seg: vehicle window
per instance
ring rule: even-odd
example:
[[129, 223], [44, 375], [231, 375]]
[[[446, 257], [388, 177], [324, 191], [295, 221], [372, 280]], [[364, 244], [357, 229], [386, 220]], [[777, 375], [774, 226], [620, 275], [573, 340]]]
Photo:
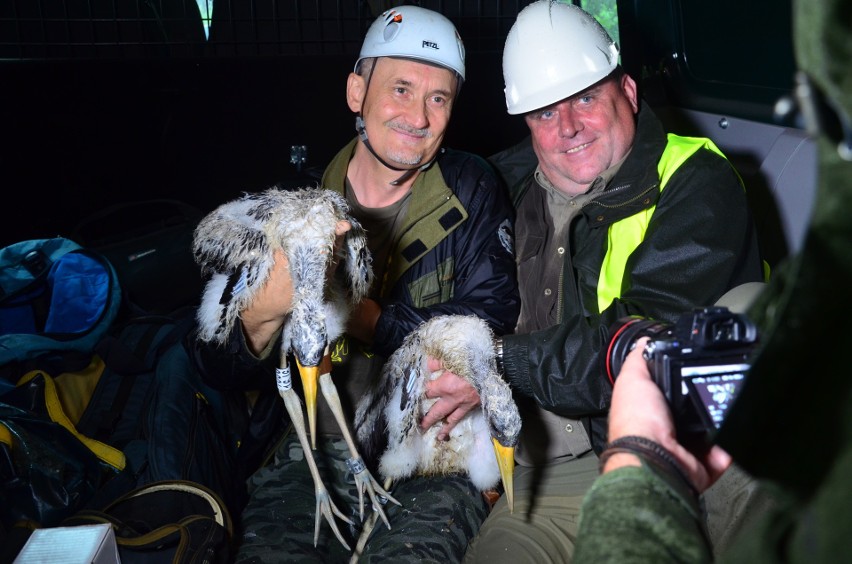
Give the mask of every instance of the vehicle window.
[[619, 43], [619, 36], [617, 6], [616, 0], [582, 0], [580, 3], [581, 7], [594, 16], [608, 32], [613, 40]]
[[[357, 55], [365, 31], [381, 10], [392, 4], [388, 2], [324, 0], [302, 0], [291, 2], [275, 0], [108, 0], [67, 2], [60, 0], [6, 0], [0, 3], [0, 60], [62, 60], [262, 57], [285, 55]], [[500, 54], [508, 31], [519, 11], [528, 3], [521, 0], [503, 0], [499, 2], [422, 0], [417, 5], [441, 12], [455, 23], [463, 37], [469, 53]], [[599, 1], [594, 4], [615, 6], [615, 0]], [[614, 6], [608, 13], [615, 15]]]
[[683, 53], [688, 71], [694, 78], [703, 81], [787, 90], [791, 89], [795, 69], [792, 48], [791, 4], [789, 0], [773, 0], [769, 2], [743, 2], [739, 0], [718, 0], [714, 2], [680, 2], [682, 30]]

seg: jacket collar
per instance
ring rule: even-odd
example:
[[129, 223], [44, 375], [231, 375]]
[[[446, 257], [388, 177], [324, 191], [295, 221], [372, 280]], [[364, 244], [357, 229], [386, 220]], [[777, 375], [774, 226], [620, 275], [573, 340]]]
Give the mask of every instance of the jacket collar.
[[666, 146], [667, 138], [661, 123], [649, 106], [642, 100], [638, 116], [636, 134], [632, 149], [622, 165], [600, 196], [591, 201], [583, 210], [591, 226], [606, 227], [615, 222], [655, 205], [659, 195], [659, 179], [656, 166]]
[[[411, 188], [411, 199], [404, 223], [400, 241], [392, 251], [385, 281], [381, 284], [383, 289], [390, 288], [411, 266], [442, 241], [468, 218], [468, 213], [451, 189], [446, 185], [440, 165], [441, 154], [431, 166], [420, 173]], [[358, 139], [354, 138], [351, 142], [338, 152], [325, 171], [322, 181], [322, 186], [345, 195], [345, 180], [349, 162], [353, 156]]]

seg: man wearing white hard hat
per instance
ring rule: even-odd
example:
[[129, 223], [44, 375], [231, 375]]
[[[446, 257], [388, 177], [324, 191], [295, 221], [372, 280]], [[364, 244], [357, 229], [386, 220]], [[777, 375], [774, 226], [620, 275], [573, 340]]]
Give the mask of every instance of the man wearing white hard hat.
[[[344, 336], [332, 345], [332, 374], [349, 421], [354, 421], [354, 408], [390, 355], [420, 323], [441, 314], [475, 315], [485, 320], [497, 335], [513, 330], [520, 307], [511, 237], [513, 212], [507, 195], [484, 160], [467, 153], [442, 148], [443, 138], [465, 75], [464, 46], [453, 24], [443, 15], [415, 6], [401, 6], [382, 13], [368, 30], [355, 66], [346, 83], [346, 100], [355, 117], [357, 136], [334, 157], [322, 177], [322, 186], [345, 195], [353, 215], [366, 230], [375, 278], [366, 298], [353, 311]], [[238, 562], [348, 561], [350, 555], [323, 521], [315, 547], [315, 487], [295, 433], [276, 450], [275, 462], [252, 475], [250, 497], [242, 518]], [[488, 504], [466, 475], [413, 478], [394, 485], [392, 494], [403, 506], [386, 504], [391, 530], [379, 521], [361, 555], [361, 561], [460, 561], [469, 540], [487, 515]], [[237, 383], [248, 389], [271, 389], [258, 400], [277, 405], [274, 371], [281, 329], [289, 310], [273, 292], [265, 292], [242, 313], [228, 352], [199, 348], [198, 357], [208, 383], [233, 388]], [[358, 497], [347, 462], [350, 453], [331, 412], [319, 401], [316, 459], [338, 506], [346, 509], [356, 526], [339, 526], [352, 550], [359, 538]], [[434, 393], [449, 401], [456, 398], [440, 378], [430, 384]], [[286, 273], [286, 264], [271, 274], [270, 288]]]
[[521, 116], [529, 127], [536, 160], [529, 174], [511, 188], [516, 209], [516, 250], [522, 306], [516, 332], [499, 339], [504, 377], [523, 400], [523, 426], [514, 481], [514, 514], [501, 498], [468, 550], [466, 562], [567, 562], [572, 557], [580, 503], [598, 473], [597, 455], [606, 444], [606, 420], [612, 389], [603, 369], [611, 328], [618, 320], [631, 315], [673, 321], [697, 305], [711, 305], [734, 286], [764, 279], [754, 227], [742, 185], [735, 170], [710, 140], [667, 136], [653, 112], [640, 99], [635, 81], [618, 66], [619, 49], [595, 18], [574, 5], [539, 0], [522, 9], [508, 35], [502, 57], [508, 113]]

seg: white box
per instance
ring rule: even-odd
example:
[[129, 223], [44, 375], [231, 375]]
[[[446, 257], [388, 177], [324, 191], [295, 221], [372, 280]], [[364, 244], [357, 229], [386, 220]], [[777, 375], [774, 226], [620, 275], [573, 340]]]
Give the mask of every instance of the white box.
[[117, 545], [113, 529], [110, 524], [99, 524], [68, 527], [61, 527], [38, 529], [34, 531], [14, 561], [14, 564], [120, 564]]

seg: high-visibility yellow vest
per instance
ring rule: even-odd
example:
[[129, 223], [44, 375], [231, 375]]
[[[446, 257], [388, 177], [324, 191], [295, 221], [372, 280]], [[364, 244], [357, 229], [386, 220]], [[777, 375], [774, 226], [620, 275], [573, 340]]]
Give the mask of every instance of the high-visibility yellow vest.
[[[620, 297], [623, 276], [628, 258], [643, 240], [655, 206], [651, 207], [612, 224], [608, 230], [608, 249], [601, 267], [597, 289], [599, 312], [609, 306], [614, 299]], [[719, 148], [708, 138], [684, 137], [668, 133], [668, 142], [658, 164], [659, 188], [661, 192], [677, 169], [691, 156], [701, 148], [706, 148], [726, 158]]]

